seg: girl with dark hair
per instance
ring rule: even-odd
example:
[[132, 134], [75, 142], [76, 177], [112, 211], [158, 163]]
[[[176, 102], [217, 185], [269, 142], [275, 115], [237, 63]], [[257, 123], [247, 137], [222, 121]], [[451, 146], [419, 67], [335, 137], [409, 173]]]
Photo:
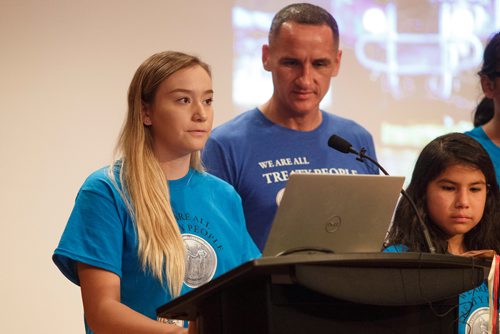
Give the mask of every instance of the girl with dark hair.
[[495, 168], [497, 176], [497, 183], [500, 183], [500, 32], [496, 32], [490, 40], [485, 48], [483, 56], [483, 65], [479, 73], [482, 89], [484, 93], [484, 97], [477, 107], [474, 116], [474, 129], [465, 133], [480, 142], [489, 154]]
[[[408, 194], [414, 201], [430, 233], [431, 238], [438, 252], [459, 255], [468, 251], [490, 249], [500, 253], [500, 240], [499, 235], [500, 223], [498, 211], [500, 207], [500, 193], [491, 160], [482, 146], [475, 140], [465, 134], [451, 133], [439, 137], [430, 142], [422, 151], [416, 162], [411, 181], [407, 189]], [[427, 246], [418, 221], [408, 201], [401, 200], [397, 207], [393, 223], [389, 232], [386, 252], [428, 252]], [[471, 320], [488, 315], [488, 290], [485, 282], [479, 288], [460, 294], [459, 325], [459, 333], [470, 333]]]

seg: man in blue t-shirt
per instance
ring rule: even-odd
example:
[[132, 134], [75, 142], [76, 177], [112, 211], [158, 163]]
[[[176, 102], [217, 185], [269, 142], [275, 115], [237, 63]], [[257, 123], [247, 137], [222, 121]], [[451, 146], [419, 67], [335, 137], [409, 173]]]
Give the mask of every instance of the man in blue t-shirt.
[[367, 163], [358, 161], [354, 157], [334, 151], [327, 146], [328, 138], [333, 134], [343, 137], [352, 143], [357, 150], [365, 147], [367, 156], [376, 157], [372, 138], [368, 131], [353, 121], [321, 111], [319, 105], [329, 88], [331, 78], [336, 76], [339, 70], [342, 52], [339, 48], [339, 34], [336, 21], [326, 10], [311, 4], [292, 4], [279, 11], [273, 19], [269, 34], [269, 44], [262, 47], [262, 57], [264, 69], [272, 73], [274, 89], [272, 97], [264, 104], [239, 116], [214, 130], [204, 149], [203, 158], [207, 171], [220, 177], [234, 186], [242, 198], [248, 230], [259, 248], [263, 250], [283, 189], [290, 174], [295, 173], [372, 174], [378, 174], [376, 167]]

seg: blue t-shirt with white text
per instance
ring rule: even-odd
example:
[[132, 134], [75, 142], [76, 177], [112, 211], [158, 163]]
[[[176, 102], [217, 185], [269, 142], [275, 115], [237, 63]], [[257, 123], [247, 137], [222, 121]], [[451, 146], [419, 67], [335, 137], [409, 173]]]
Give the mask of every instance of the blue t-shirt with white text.
[[311, 131], [297, 131], [275, 124], [265, 117], [260, 110], [256, 108], [242, 114], [213, 130], [203, 152], [203, 161], [208, 171], [233, 185], [242, 198], [248, 230], [258, 247], [262, 250], [267, 239], [278, 203], [289, 176], [294, 173], [341, 174], [379, 174], [378, 170], [371, 162], [359, 162], [354, 155], [341, 153], [328, 146], [328, 140], [333, 133], [350, 142], [356, 150], [367, 149], [366, 154], [376, 160], [376, 156], [372, 137], [368, 131], [353, 121], [322, 111], [322, 122], [319, 127]]

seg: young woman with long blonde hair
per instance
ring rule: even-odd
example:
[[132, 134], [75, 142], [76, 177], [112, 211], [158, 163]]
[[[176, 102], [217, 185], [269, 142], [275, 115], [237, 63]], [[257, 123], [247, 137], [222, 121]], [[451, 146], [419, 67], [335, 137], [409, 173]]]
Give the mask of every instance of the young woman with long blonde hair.
[[156, 308], [244, 262], [261, 255], [246, 231], [240, 198], [232, 187], [223, 181], [204, 172], [200, 160], [200, 152], [210, 133], [213, 117], [212, 102], [213, 94], [210, 68], [196, 57], [177, 52], [162, 52], [149, 57], [137, 70], [129, 87], [128, 100], [128, 114], [117, 145], [118, 159], [111, 165], [91, 174], [80, 189], [72, 212], [60, 242], [53, 256], [54, 261], [65, 276], [81, 287], [87, 333], [186, 333], [187, 329], [156, 319]]

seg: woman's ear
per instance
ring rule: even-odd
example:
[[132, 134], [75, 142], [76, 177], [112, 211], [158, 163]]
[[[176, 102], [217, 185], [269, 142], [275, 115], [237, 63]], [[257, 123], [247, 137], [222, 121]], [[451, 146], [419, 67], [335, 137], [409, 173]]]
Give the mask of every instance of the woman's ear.
[[485, 96], [488, 98], [492, 99], [494, 96], [495, 86], [495, 82], [493, 81], [485, 75], [481, 75], [480, 78], [481, 86]]
[[141, 113], [142, 121], [145, 126], [150, 126], [152, 125], [151, 114], [151, 109], [148, 103], [142, 102], [141, 107]]

